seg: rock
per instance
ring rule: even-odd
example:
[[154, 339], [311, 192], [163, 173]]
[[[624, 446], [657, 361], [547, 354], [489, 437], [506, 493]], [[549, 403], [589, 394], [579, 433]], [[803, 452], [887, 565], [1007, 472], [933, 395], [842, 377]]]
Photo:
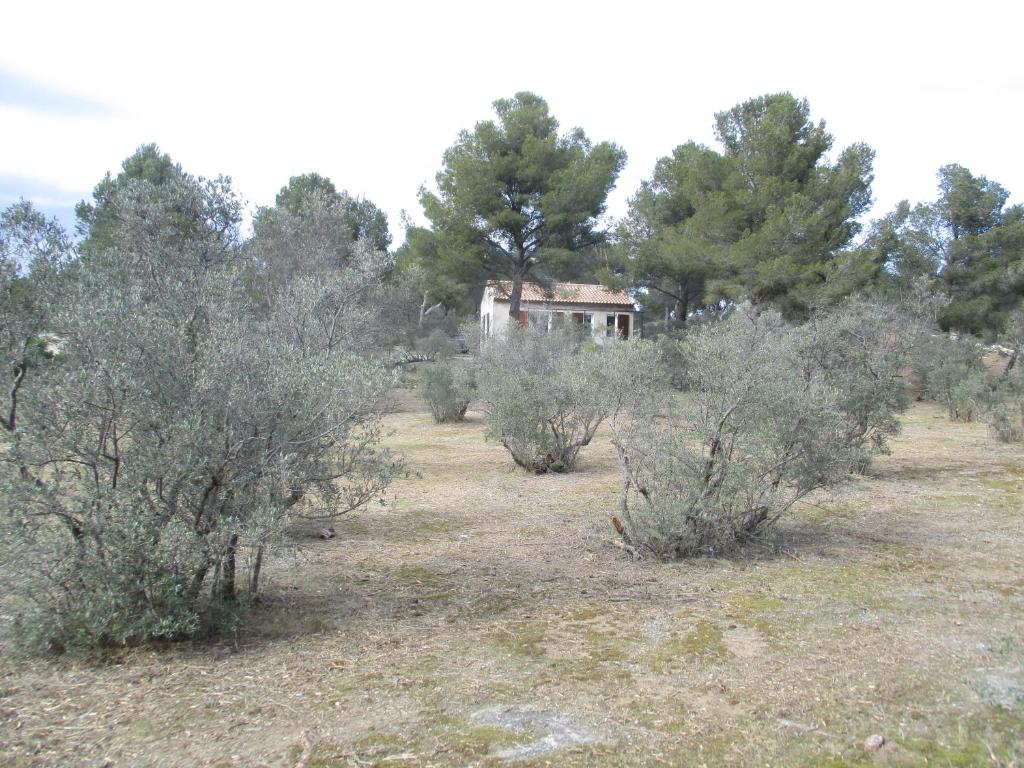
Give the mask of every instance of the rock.
[[865, 750], [869, 752], [875, 752], [881, 749], [886, 742], [884, 737], [879, 734], [875, 734], [868, 737], [863, 744]]
[[503, 760], [519, 760], [541, 757], [563, 748], [594, 743], [601, 739], [597, 734], [584, 727], [571, 722], [567, 718], [550, 711], [519, 707], [499, 706], [478, 711], [471, 716], [475, 721], [514, 732], [528, 734], [532, 737], [548, 732], [542, 738], [520, 745], [496, 751], [493, 756]]
[[335, 534], [332, 528], [326, 527], [318, 530], [317, 534], [320, 539], [326, 540], [334, 538]]

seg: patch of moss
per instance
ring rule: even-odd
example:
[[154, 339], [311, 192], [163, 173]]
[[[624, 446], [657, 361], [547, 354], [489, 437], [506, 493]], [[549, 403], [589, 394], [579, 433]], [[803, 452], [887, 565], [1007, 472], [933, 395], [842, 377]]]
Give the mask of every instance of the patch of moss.
[[993, 765], [992, 755], [988, 746], [977, 739], [971, 739], [955, 746], [949, 746], [941, 744], [933, 740], [915, 739], [902, 742], [901, 746], [911, 752], [916, 753], [916, 757], [907, 764], [917, 765], [921, 764], [928, 765], [943, 766], [949, 768], [979, 768]]
[[734, 596], [728, 600], [728, 608], [727, 617], [738, 624], [750, 628], [755, 629], [763, 635], [770, 638], [775, 636], [778, 632], [778, 614], [786, 605], [784, 601], [760, 592], [754, 592]]
[[251, 623], [250, 631], [260, 637], [271, 640], [322, 633], [334, 629], [334, 624], [321, 616], [314, 614], [299, 614], [293, 611], [266, 610], [261, 612], [256, 620]]
[[586, 632], [584, 636], [588, 647], [587, 651], [588, 659], [593, 662], [600, 663], [616, 661], [626, 661], [630, 656], [625, 647], [625, 643], [622, 639], [608, 635], [604, 633], [591, 630]]
[[808, 768], [853, 768], [866, 768], [877, 764], [869, 757], [865, 755], [854, 756], [831, 756], [823, 758], [816, 758], [803, 764]]
[[762, 593], [748, 593], [741, 595], [737, 595], [729, 600], [729, 604], [733, 611], [740, 615], [760, 614], [779, 610], [785, 606], [785, 602], [778, 598], [772, 597]]
[[710, 621], [702, 620], [696, 624], [690, 632], [683, 636], [676, 634], [658, 644], [649, 656], [650, 666], [657, 672], [661, 672], [676, 662], [693, 657], [710, 660], [725, 658], [730, 654], [723, 640], [722, 631]]
[[565, 615], [565, 620], [572, 622], [588, 622], [600, 617], [606, 616], [608, 612], [607, 608], [593, 605], [586, 605], [574, 609]]
[[980, 482], [986, 487], [992, 489], [1009, 493], [1018, 493], [1024, 490], [1024, 481], [1017, 479], [989, 478], [985, 478]]
[[823, 601], [835, 606], [842, 602], [863, 609], [880, 610], [892, 607], [893, 597], [888, 585], [898, 578], [902, 579], [910, 568], [908, 563], [872, 563], [859, 562], [851, 564], [817, 563], [805, 563], [781, 568], [774, 574], [775, 578], [773, 585], [805, 609], [812, 609], [815, 601]]
[[370, 534], [370, 529], [367, 523], [359, 518], [351, 515], [342, 518], [335, 524], [335, 528], [338, 535], [342, 537], [351, 536], [362, 536]]
[[993, 708], [989, 708], [946, 728], [934, 723], [928, 724], [936, 733], [902, 738], [894, 738], [875, 755], [865, 752], [861, 747], [852, 747], [843, 755], [824, 757], [807, 757], [801, 764], [808, 768], [821, 766], [827, 768], [860, 768], [882, 764], [904, 768], [920, 766], [935, 766], [943, 768], [979, 768], [997, 765], [1016, 765], [1020, 758], [1021, 740], [1020, 734], [1024, 732], [1024, 714]]
[[587, 656], [582, 658], [560, 659], [549, 662], [545, 669], [533, 680], [538, 684], [548, 684], [562, 687], [567, 683], [596, 683], [600, 685], [612, 685], [619, 689], [633, 679], [629, 670], [621, 661], [604, 661]]
[[463, 765], [470, 761], [479, 761], [501, 749], [512, 747], [535, 738], [534, 734], [515, 732], [494, 726], [474, 724], [458, 718], [448, 716], [431, 722], [428, 728], [403, 732], [375, 732], [352, 743], [343, 745], [329, 740], [317, 742], [309, 768], [336, 768], [353, 765], [391, 765], [450, 764]]
[[436, 589], [444, 584], [442, 576], [438, 572], [422, 566], [411, 564], [403, 564], [395, 571], [395, 575], [403, 582], [410, 582], [418, 586]]
[[409, 511], [404, 517], [403, 522], [408, 528], [408, 532], [417, 534], [432, 533], [449, 533], [460, 527], [456, 525], [453, 520], [438, 513], [437, 509], [418, 509]]
[[301, 624], [303, 631], [308, 634], [315, 634], [324, 632], [329, 630], [333, 627], [330, 623], [319, 616], [313, 615], [307, 615], [302, 617]]
[[645, 699], [643, 705], [634, 706], [630, 712], [633, 722], [654, 732], [667, 733], [674, 733], [684, 726], [690, 716], [690, 709], [682, 698], [678, 699], [659, 699], [649, 698]]
[[520, 595], [508, 593], [491, 593], [478, 598], [468, 605], [462, 612], [467, 615], [474, 618], [482, 618], [497, 614], [507, 613], [524, 600]]
[[545, 652], [542, 644], [548, 629], [548, 621], [521, 621], [510, 624], [507, 628], [496, 633], [495, 640], [498, 645], [513, 655], [534, 658], [542, 657]]

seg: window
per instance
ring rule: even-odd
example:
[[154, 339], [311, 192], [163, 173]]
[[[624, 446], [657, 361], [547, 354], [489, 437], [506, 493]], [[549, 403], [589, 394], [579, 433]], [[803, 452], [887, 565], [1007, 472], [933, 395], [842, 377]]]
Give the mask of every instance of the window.
[[528, 310], [527, 313], [528, 326], [531, 328], [546, 331], [549, 329], [550, 317], [551, 313], [547, 311], [533, 310]]
[[589, 312], [585, 312], [583, 315], [583, 324], [588, 330], [592, 330], [593, 326], [593, 314]]
[[616, 317], [614, 313], [609, 313], [606, 317], [606, 338], [616, 338]]

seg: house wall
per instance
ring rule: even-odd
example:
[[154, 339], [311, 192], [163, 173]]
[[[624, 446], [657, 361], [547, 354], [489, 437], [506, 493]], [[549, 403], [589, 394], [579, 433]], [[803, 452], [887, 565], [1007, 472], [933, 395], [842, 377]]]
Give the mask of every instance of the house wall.
[[487, 336], [500, 335], [504, 333], [509, 321], [509, 302], [496, 299], [491, 290], [487, 288], [484, 292], [481, 303], [480, 312], [481, 331]]
[[[577, 312], [587, 312], [593, 316], [592, 329], [593, 340], [601, 345], [612, 339], [607, 334], [607, 320], [608, 316], [627, 315], [629, 319], [629, 337], [633, 338], [638, 329], [635, 313], [624, 308], [614, 307], [586, 306], [575, 304], [522, 302], [521, 309], [527, 312], [531, 310], [572, 313]], [[495, 297], [489, 289], [484, 292], [480, 310], [481, 329], [489, 332], [490, 336], [503, 334], [510, 323], [509, 311], [510, 303]]]

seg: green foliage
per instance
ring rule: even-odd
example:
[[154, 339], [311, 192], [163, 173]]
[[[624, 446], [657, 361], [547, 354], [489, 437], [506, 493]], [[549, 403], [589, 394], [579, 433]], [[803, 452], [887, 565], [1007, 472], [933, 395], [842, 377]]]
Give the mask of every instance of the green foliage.
[[532, 93], [522, 92], [511, 98], [493, 102], [498, 121], [479, 121], [472, 131], [463, 131], [455, 144], [444, 153], [443, 168], [437, 175], [438, 194], [421, 189], [420, 199], [437, 241], [430, 244], [431, 263], [421, 262], [428, 270], [441, 272], [457, 284], [478, 286], [487, 278], [504, 277], [513, 282], [512, 313], [518, 312], [521, 283], [541, 271], [556, 272], [560, 261], [571, 260], [575, 252], [602, 239], [596, 223], [604, 211], [606, 198], [624, 164], [626, 154], [612, 143], [592, 144], [579, 128], [559, 137], [557, 121], [549, 114], [547, 102]]
[[404, 303], [417, 310], [413, 318], [417, 328], [423, 325], [429, 316], [438, 314], [438, 310], [449, 309], [461, 317], [474, 312], [478, 309], [482, 281], [476, 269], [460, 273], [454, 270], [456, 259], [449, 259], [445, 244], [445, 238], [429, 229], [408, 225], [404, 242], [396, 251], [396, 267], [389, 279]]
[[5, 376], [8, 402], [0, 406], [0, 428], [12, 433], [17, 429], [19, 400], [24, 388], [55, 354], [59, 340], [51, 334], [53, 311], [58, 308], [61, 298], [56, 289], [60, 270], [71, 254], [70, 241], [58, 223], [48, 219], [23, 200], [0, 212], [0, 368]]
[[982, 359], [982, 345], [973, 338], [950, 335], [933, 335], [923, 340], [914, 351], [913, 364], [925, 395], [946, 406], [949, 418], [967, 422], [979, 419], [987, 423], [993, 435], [1002, 442], [1024, 442], [1024, 374], [1018, 360], [1024, 336], [1024, 312], [1019, 311], [1012, 314], [1007, 324], [1007, 339], [1011, 345], [1009, 359], [1001, 371], [988, 371]]
[[1024, 206], [1005, 207], [1009, 194], [1002, 186], [959, 165], [946, 165], [939, 169], [939, 196], [934, 202], [922, 204], [912, 208], [904, 201], [893, 212], [873, 224], [867, 240], [852, 256], [884, 269], [876, 274], [876, 285], [900, 288], [921, 277], [932, 279], [950, 299], [940, 318], [943, 329], [991, 337], [997, 336], [1005, 327], [1008, 318], [1020, 304], [1024, 289]]
[[832, 314], [820, 314], [805, 326], [786, 326], [778, 314], [741, 307], [721, 321], [693, 329], [678, 345], [682, 350], [666, 359], [688, 393], [684, 398], [646, 402], [627, 419], [616, 420], [613, 438], [624, 470], [621, 519], [627, 544], [636, 552], [666, 558], [725, 553], [768, 532], [796, 502], [814, 490], [835, 485], [866, 463], [872, 449], [884, 449], [886, 436], [897, 430], [893, 414], [906, 405], [899, 374], [905, 343], [892, 338], [898, 318], [893, 312], [876, 317], [882, 306], [856, 299]]
[[630, 215], [620, 226], [618, 234], [626, 254], [630, 280], [634, 286], [648, 289], [652, 293], [648, 305], [653, 309], [668, 301], [670, 313], [670, 327], [680, 327], [692, 311], [709, 302], [708, 282], [720, 274], [721, 260], [726, 256], [728, 244], [738, 238], [741, 217], [727, 188], [727, 180], [731, 171], [729, 160], [711, 149], [690, 142], [675, 149], [671, 156], [658, 160], [652, 179], [644, 182], [630, 203]]
[[[632, 282], [653, 292], [654, 303], [668, 299], [674, 324], [681, 325], [692, 311], [723, 300], [751, 299], [759, 305], [771, 304], [790, 316], [802, 316], [825, 296], [838, 293], [840, 297], [861, 287], [862, 276], [850, 280], [849, 268], [837, 270], [836, 259], [860, 228], [855, 219], [869, 207], [873, 152], [864, 144], [854, 144], [842, 151], [834, 162], [825, 157], [833, 142], [823, 122], [812, 123], [808, 103], [784, 92], [752, 99], [716, 115], [716, 134], [724, 149], [721, 153], [691, 142], [676, 148], [671, 156], [659, 160], [652, 179], [644, 183], [631, 202], [630, 216], [618, 232]], [[840, 276], [847, 286], [824, 285]]]
[[1024, 442], [1024, 368], [1018, 364], [997, 379], [995, 386], [989, 391], [988, 397], [981, 401], [982, 418], [988, 425], [993, 435], [1002, 442]]
[[959, 240], [966, 236], [979, 236], [1002, 224], [1002, 210], [1010, 193], [999, 184], [984, 177], [975, 177], [967, 168], [954, 164], [941, 167], [939, 171], [939, 182], [940, 196], [936, 206], [943, 221], [949, 229], [952, 240]]
[[807, 376], [820, 375], [838, 394], [837, 404], [848, 419], [844, 438], [852, 445], [871, 448], [875, 452], [888, 453], [887, 438], [899, 433], [900, 426], [897, 416], [909, 406], [909, 395], [903, 373], [911, 350], [928, 329], [930, 320], [928, 308], [857, 296], [850, 298], [827, 311], [818, 311], [798, 330], [791, 331], [800, 338], [797, 342]]
[[320, 207], [325, 204], [336, 209], [346, 225], [348, 238], [353, 243], [364, 239], [371, 250], [387, 251], [392, 241], [386, 215], [370, 200], [351, 197], [345, 190], [339, 193], [331, 180], [316, 173], [309, 173], [291, 177], [288, 184], [279, 191], [275, 200], [275, 207], [295, 216], [300, 216], [311, 206]]
[[[382, 260], [358, 247], [327, 269], [341, 223], [325, 216], [319, 240], [311, 233], [300, 251], [279, 252], [283, 244], [258, 231], [250, 250], [239, 247], [239, 202], [224, 179], [205, 181], [177, 172], [157, 183], [141, 178], [119, 179], [106, 197], [86, 256], [58, 269], [29, 269], [30, 297], [46, 296], [49, 313], [36, 316], [17, 308], [16, 317], [32, 319], [20, 335], [31, 340], [59, 328], [59, 354], [38, 360], [39, 375], [27, 377], [11, 396], [0, 449], [0, 545], [4, 550], [4, 589], [16, 595], [14, 612], [26, 636], [58, 647], [118, 645], [192, 635], [205, 626], [223, 627], [236, 600], [236, 562], [247, 554], [255, 563], [272, 554], [292, 516], [331, 518], [376, 499], [401, 465], [379, 446], [381, 406], [394, 377], [362, 350], [357, 321], [375, 325], [366, 287], [380, 283]], [[249, 572], [249, 593], [258, 590], [258, 568]], [[272, 263], [280, 280], [266, 279]], [[14, 281], [5, 277], [3, 296]]]
[[978, 234], [969, 234], [949, 243], [946, 267], [940, 276], [952, 299], [942, 318], [944, 327], [958, 329], [965, 332], [995, 335], [1004, 328], [1009, 315], [1021, 305], [1024, 294], [1024, 206], [1015, 206], [1002, 213], [999, 225]]
[[932, 240], [922, 230], [921, 210], [912, 211], [908, 201], [901, 201], [893, 211], [872, 223], [864, 240], [857, 248], [849, 250], [838, 260], [828, 279], [830, 287], [844, 293], [873, 288], [891, 295], [909, 291], [919, 282], [933, 280], [941, 265], [941, 255], [934, 249]]
[[[76, 206], [77, 226], [78, 232], [84, 238], [80, 248], [84, 254], [111, 246], [112, 229], [117, 226], [117, 213], [115, 201], [119, 194], [134, 182], [144, 182], [155, 187], [184, 179], [186, 175], [180, 165], [176, 163], [155, 144], [151, 143], [141, 146], [123, 162], [121, 172], [114, 178], [108, 172], [94, 189], [92, 202], [80, 201]], [[178, 222], [179, 225], [189, 220], [185, 218]]]
[[967, 422], [971, 421], [978, 415], [979, 403], [988, 387], [985, 371], [978, 343], [973, 338], [935, 334], [922, 339], [911, 357], [924, 396], [945, 406], [950, 419]]
[[[658, 379], [652, 368], [655, 353], [651, 346], [635, 342], [616, 344], [607, 349], [591, 347], [580, 348], [581, 338], [574, 328], [563, 328], [550, 333], [514, 327], [503, 337], [488, 340], [480, 354], [479, 393], [487, 416], [488, 436], [502, 443], [519, 466], [536, 473], [570, 471], [575, 466], [580, 450], [590, 443], [602, 422], [644, 392], [638, 379], [651, 384]], [[632, 355], [647, 355], [643, 360]]]
[[469, 405], [476, 392], [476, 378], [474, 369], [467, 365], [456, 365], [447, 361], [427, 365], [421, 370], [420, 394], [426, 402], [436, 423], [458, 422], [463, 420]]
[[418, 338], [415, 343], [414, 347], [418, 356], [427, 360], [435, 360], [447, 358], [454, 351], [449, 334], [444, 329], [434, 328], [428, 335]]

